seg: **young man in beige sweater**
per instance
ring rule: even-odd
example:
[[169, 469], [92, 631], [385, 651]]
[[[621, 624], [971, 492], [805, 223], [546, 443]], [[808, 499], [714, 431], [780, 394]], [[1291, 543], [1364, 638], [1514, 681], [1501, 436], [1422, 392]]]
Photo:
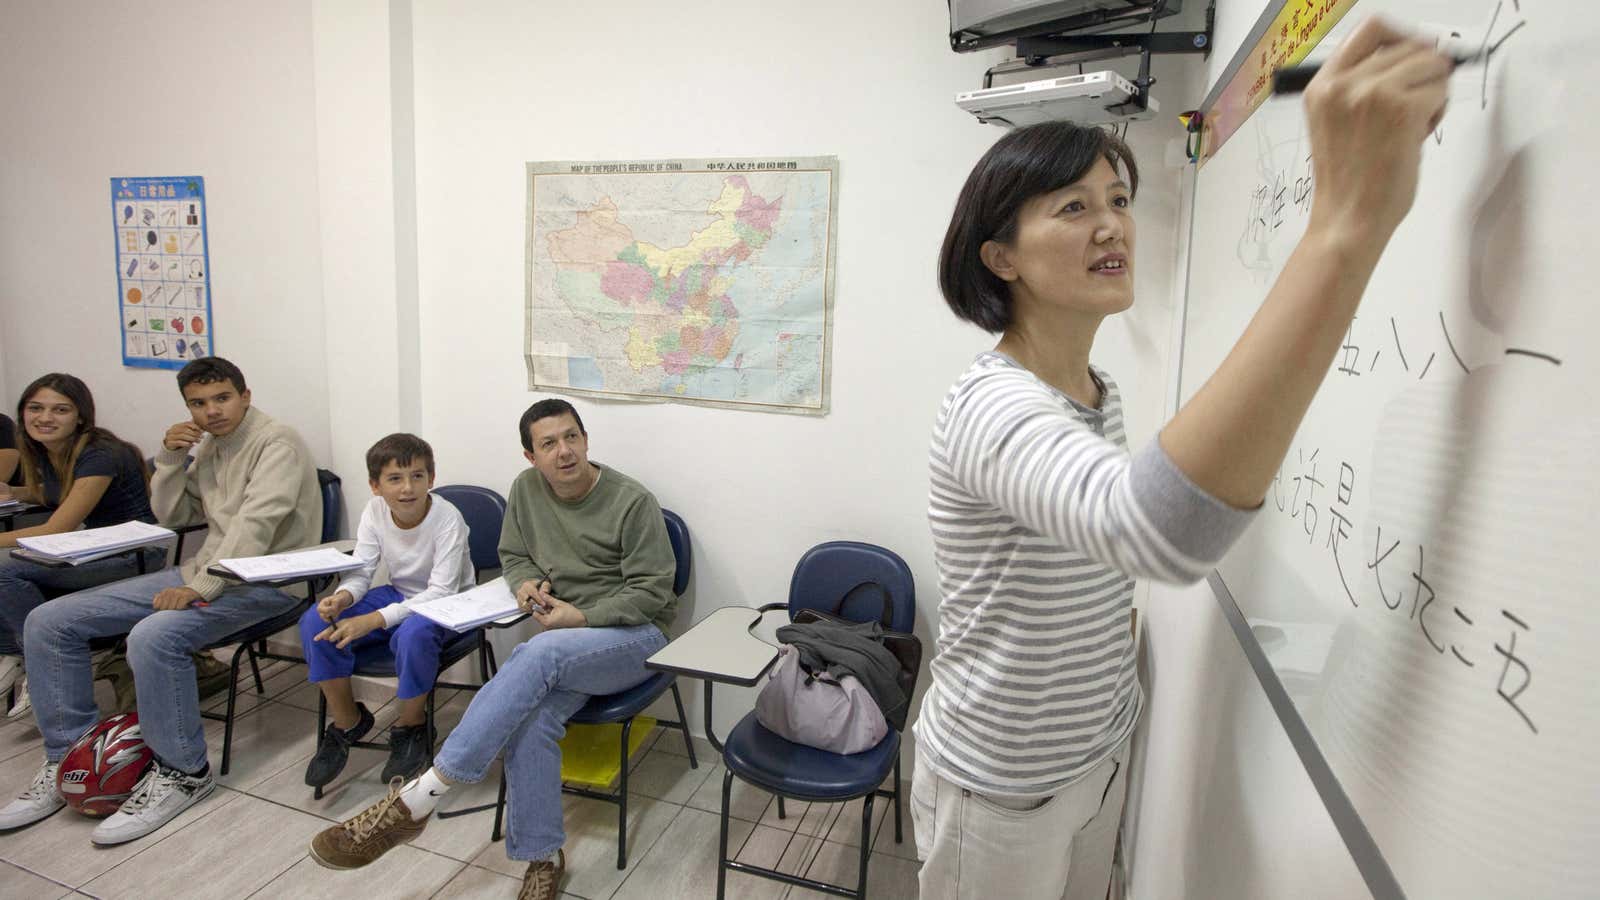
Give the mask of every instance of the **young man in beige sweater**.
[[205, 572], [220, 559], [275, 553], [312, 545], [321, 537], [322, 509], [315, 467], [303, 439], [293, 430], [254, 408], [241, 371], [227, 360], [209, 356], [187, 364], [177, 378], [191, 418], [168, 429], [152, 483], [152, 506], [161, 523], [176, 526], [204, 521], [210, 531], [198, 553], [181, 566], [57, 598], [35, 609], [25, 622], [25, 653], [39, 664], [29, 684], [38, 725], [44, 736], [45, 762], [23, 795], [0, 811], [0, 830], [24, 827], [49, 816], [65, 805], [56, 783], [58, 765], [73, 743], [100, 719], [93, 695], [89, 644], [92, 639], [127, 634], [127, 655], [135, 676], [141, 731], [157, 761], [119, 810], [96, 827], [90, 839], [101, 846], [135, 840], [161, 827], [214, 791], [197, 694], [192, 654], [198, 649], [296, 606], [295, 598], [269, 587], [230, 583]]

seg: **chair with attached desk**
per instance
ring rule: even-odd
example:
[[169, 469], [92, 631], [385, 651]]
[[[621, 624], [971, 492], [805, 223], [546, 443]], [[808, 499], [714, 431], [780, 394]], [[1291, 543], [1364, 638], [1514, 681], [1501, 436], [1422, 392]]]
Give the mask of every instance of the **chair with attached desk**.
[[[295, 627], [306, 609], [315, 604], [318, 592], [329, 584], [331, 576], [312, 576], [273, 584], [276, 588], [304, 584], [307, 596], [291, 609], [241, 630], [201, 648], [203, 653], [237, 644], [230, 661], [230, 675], [226, 710], [223, 714], [202, 711], [203, 718], [224, 722], [223, 752], [219, 770], [220, 776], [228, 773], [231, 760], [231, 744], [235, 718], [240, 662], [248, 657], [257, 695], [264, 694], [264, 685], [259, 668], [259, 659], [270, 659], [304, 663], [301, 657], [271, 652], [266, 645], [267, 639], [286, 629]], [[331, 471], [317, 469], [323, 512], [322, 540], [324, 544], [336, 541], [342, 519], [341, 479]], [[175, 550], [172, 560], [178, 562], [178, 554]]]
[[[618, 869], [626, 868], [627, 852], [628, 767], [631, 732], [635, 717], [670, 690], [676, 707], [678, 721], [658, 721], [657, 726], [679, 729], [683, 735], [691, 768], [698, 766], [675, 674], [670, 672], [653, 672], [649, 678], [632, 688], [612, 695], [594, 696], [568, 720], [568, 724], [596, 725], [621, 724], [620, 745], [619, 786], [614, 793], [564, 784], [563, 792], [618, 805]], [[662, 509], [675, 561], [673, 593], [680, 597], [687, 588], [692, 564], [692, 548], [689, 532], [682, 518], [670, 510]], [[501, 841], [506, 795], [506, 782], [502, 771], [491, 839]], [[484, 810], [489, 806], [480, 806], [435, 814], [442, 819]]]
[[[901, 803], [900, 723], [891, 722], [887, 735], [874, 747], [860, 753], [843, 755], [791, 742], [766, 729], [750, 712], [731, 730], [723, 748], [725, 771], [722, 790], [717, 898], [724, 897], [726, 872], [731, 869], [836, 895], [865, 898], [871, 840], [872, 805], [876, 795], [894, 799], [895, 842], [903, 842]], [[785, 797], [814, 802], [844, 803], [859, 798], [863, 800], [858, 886], [853, 890], [727, 858], [731, 789], [735, 776], [777, 796], [780, 818]], [[900, 686], [908, 699], [914, 691], [921, 654], [920, 642], [911, 633], [915, 618], [915, 592], [912, 574], [902, 557], [883, 547], [854, 541], [833, 541], [814, 546], [799, 560], [792, 575], [788, 603], [763, 605], [761, 612], [787, 608], [791, 621], [805, 610], [835, 615], [854, 622], [879, 621], [893, 635], [884, 644], [902, 663]], [[893, 772], [894, 790], [884, 790], [880, 785]], [[874, 585], [879, 591], [863, 590]]]
[[[507, 501], [500, 494], [488, 488], [472, 485], [448, 485], [435, 488], [432, 492], [457, 507], [469, 529], [469, 554], [478, 582], [482, 584], [487, 574], [499, 570], [498, 542]], [[436, 738], [434, 697], [438, 687], [476, 691], [492, 677], [497, 668], [493, 650], [486, 638], [486, 628], [480, 627], [459, 634], [440, 649], [439, 674], [474, 653], [478, 655], [481, 681], [477, 684], [454, 683], [435, 680], [434, 689], [429, 691], [426, 709], [426, 720], [430, 759]], [[381, 645], [368, 654], [358, 654], [353, 675], [376, 677], [397, 677], [395, 658], [385, 645]], [[317, 735], [321, 736], [327, 728], [327, 702], [319, 692]], [[352, 741], [352, 746], [383, 750], [385, 746], [374, 740]], [[321, 799], [324, 787], [316, 786], [313, 797]]]

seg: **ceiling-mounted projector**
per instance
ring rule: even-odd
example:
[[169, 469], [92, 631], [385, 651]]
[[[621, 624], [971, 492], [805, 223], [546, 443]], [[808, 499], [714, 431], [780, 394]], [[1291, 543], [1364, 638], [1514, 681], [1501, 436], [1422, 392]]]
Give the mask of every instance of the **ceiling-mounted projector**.
[[1151, 97], [1144, 106], [1138, 103], [1139, 88], [1132, 82], [1114, 71], [1105, 70], [958, 93], [955, 102], [983, 122], [992, 122], [1017, 127], [1043, 122], [1064, 120], [1086, 125], [1152, 118], [1159, 110], [1159, 104]]
[[1055, 0], [948, 0], [952, 48], [963, 52], [1010, 41], [1021, 35], [1049, 30], [1091, 31], [1136, 21], [1148, 21], [1153, 12], [1163, 17], [1177, 14], [1184, 7], [1182, 0]]

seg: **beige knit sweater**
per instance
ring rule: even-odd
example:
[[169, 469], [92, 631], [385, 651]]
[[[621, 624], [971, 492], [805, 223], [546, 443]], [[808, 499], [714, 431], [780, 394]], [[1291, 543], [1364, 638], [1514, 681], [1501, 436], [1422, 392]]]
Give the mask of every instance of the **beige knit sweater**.
[[221, 439], [206, 434], [193, 450], [194, 462], [184, 469], [185, 451], [161, 450], [156, 457], [156, 470], [151, 483], [151, 505], [160, 523], [172, 528], [204, 521], [209, 530], [201, 549], [180, 569], [186, 585], [209, 601], [215, 599], [229, 583], [205, 571], [220, 559], [256, 556], [299, 549], [319, 543], [322, 529], [322, 505], [316, 472], [309, 449], [298, 433], [252, 406], [236, 430]]

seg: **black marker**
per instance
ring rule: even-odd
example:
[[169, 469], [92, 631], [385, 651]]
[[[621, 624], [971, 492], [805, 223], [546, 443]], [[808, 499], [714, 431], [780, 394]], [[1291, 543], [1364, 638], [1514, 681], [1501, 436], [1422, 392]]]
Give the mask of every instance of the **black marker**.
[[[1277, 95], [1286, 95], [1302, 93], [1310, 82], [1323, 66], [1324, 62], [1312, 62], [1282, 67], [1274, 71], [1272, 94]], [[1478, 63], [1487, 58], [1488, 53], [1475, 53], [1468, 55], [1455, 55], [1451, 57], [1456, 66]]]

